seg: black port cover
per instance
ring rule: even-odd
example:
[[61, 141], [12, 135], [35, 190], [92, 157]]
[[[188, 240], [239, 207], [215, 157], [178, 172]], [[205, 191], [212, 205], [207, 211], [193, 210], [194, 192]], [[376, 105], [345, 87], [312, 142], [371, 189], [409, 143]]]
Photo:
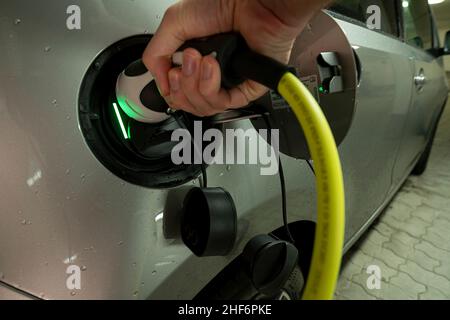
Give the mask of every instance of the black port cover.
[[256, 289], [261, 293], [268, 296], [272, 296], [276, 294], [281, 290], [288, 280], [297, 264], [298, 258], [298, 251], [294, 245], [288, 242], [278, 240], [271, 236], [267, 235], [259, 235], [250, 240], [244, 249], [242, 256], [247, 269], [247, 273]]
[[183, 214], [181, 224], [181, 231], [182, 239], [186, 246], [196, 255], [200, 257], [213, 256], [225, 256], [229, 254], [233, 248], [235, 243], [237, 232], [237, 216], [234, 202], [230, 194], [222, 188], [197, 188], [192, 189], [186, 196], [184, 203]]

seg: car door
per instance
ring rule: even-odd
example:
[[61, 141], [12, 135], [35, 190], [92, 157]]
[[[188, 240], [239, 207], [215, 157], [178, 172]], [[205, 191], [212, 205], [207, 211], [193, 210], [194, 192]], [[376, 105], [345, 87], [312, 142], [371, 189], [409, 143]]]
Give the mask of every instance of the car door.
[[405, 126], [401, 145], [399, 151], [395, 168], [393, 180], [396, 186], [405, 176], [409, 174], [416, 161], [423, 151], [430, 135], [431, 130], [435, 123], [437, 115], [444, 102], [441, 92], [442, 80], [442, 69], [439, 64], [437, 58], [432, 54], [432, 50], [435, 45], [434, 43], [432, 18], [429, 6], [426, 0], [406, 0], [402, 2], [402, 17], [404, 44], [404, 53], [410, 61], [411, 68], [413, 75], [405, 76], [403, 81], [412, 83], [413, 87], [410, 108]]
[[[404, 54], [404, 47], [399, 37], [397, 16], [399, 11], [398, 3], [394, 1], [339, 0], [334, 2], [331, 10], [346, 33], [358, 59], [360, 67], [360, 74], [356, 97], [356, 110], [351, 130], [339, 149], [343, 164], [347, 197], [347, 234], [352, 238], [347, 244], [347, 248], [379, 213], [390, 196], [389, 191], [392, 184], [392, 171], [394, 167], [396, 154], [401, 142], [403, 130], [407, 119], [413, 86], [411, 81], [404, 81], [404, 79], [413, 77], [411, 62]], [[371, 25], [372, 19], [379, 20], [379, 24]]]

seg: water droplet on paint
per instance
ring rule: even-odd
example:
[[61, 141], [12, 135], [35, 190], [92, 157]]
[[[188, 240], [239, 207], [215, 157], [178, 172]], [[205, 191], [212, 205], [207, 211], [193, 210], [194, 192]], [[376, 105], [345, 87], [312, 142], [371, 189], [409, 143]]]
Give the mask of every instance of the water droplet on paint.
[[46, 46], [44, 49], [45, 52], [50, 52], [51, 51], [51, 47], [50, 46]]
[[14, 24], [17, 25], [21, 23], [22, 22], [21, 19], [18, 18], [14, 20]]

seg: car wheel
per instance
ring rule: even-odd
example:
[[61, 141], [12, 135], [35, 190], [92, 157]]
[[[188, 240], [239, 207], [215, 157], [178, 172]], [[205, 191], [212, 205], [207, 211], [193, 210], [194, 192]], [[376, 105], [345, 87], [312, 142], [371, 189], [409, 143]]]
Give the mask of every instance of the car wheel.
[[426, 170], [434, 142], [437, 130], [443, 111], [443, 107], [442, 110], [432, 130], [432, 133], [424, 151], [416, 165], [412, 171], [412, 175], [419, 176], [423, 174]]

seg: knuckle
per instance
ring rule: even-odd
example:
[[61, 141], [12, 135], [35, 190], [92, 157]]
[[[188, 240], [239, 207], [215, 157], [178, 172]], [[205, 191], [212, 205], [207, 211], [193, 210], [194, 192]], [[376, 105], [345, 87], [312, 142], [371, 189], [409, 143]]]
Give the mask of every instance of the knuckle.
[[163, 16], [163, 21], [171, 21], [176, 17], [177, 11], [177, 7], [176, 5], [172, 5], [166, 10]]

